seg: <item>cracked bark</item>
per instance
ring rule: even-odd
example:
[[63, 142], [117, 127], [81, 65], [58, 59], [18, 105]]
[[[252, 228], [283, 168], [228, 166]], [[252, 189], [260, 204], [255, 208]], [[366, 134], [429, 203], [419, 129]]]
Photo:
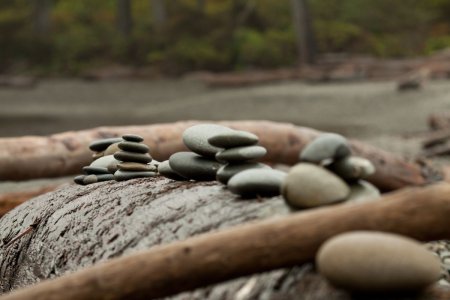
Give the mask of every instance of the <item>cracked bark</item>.
[[[110, 259], [129, 255], [154, 246], [180, 240], [203, 233], [225, 228], [259, 219], [265, 219], [288, 214], [289, 210], [280, 197], [259, 200], [241, 200], [215, 182], [176, 182], [162, 178], [153, 178], [118, 182], [111, 181], [85, 186], [72, 185], [33, 199], [18, 207], [0, 219], [0, 240], [3, 245], [0, 249], [0, 294], [47, 279], [57, 277]], [[319, 276], [315, 273], [311, 264], [298, 266], [246, 277], [184, 293], [173, 298], [178, 299], [296, 299], [299, 295], [303, 295], [308, 299], [357, 299], [344, 292], [333, 289]], [[432, 293], [404, 299], [444, 299], [435, 296], [436, 290]], [[35, 229], [24, 235], [12, 244], [8, 243], [34, 223]], [[448, 291], [436, 291], [441, 292], [448, 297]]]

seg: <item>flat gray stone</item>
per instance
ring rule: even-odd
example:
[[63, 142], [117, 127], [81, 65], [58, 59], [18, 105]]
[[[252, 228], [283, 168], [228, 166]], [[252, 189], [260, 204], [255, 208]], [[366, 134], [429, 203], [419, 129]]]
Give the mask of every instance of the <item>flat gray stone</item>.
[[364, 231], [355, 231], [336, 236], [325, 242], [320, 248], [316, 258], [316, 264], [320, 274], [337, 287], [351, 291], [376, 293], [391, 292], [412, 292], [420, 290], [439, 280], [441, 267], [439, 259], [419, 242], [403, 236], [388, 233]]
[[168, 160], [165, 161], [161, 162], [158, 167], [158, 170], [159, 174], [165, 177], [173, 180], [182, 181], [189, 180], [177, 173], [171, 168]]
[[208, 142], [212, 145], [221, 148], [227, 148], [225, 149], [243, 146], [249, 146], [258, 143], [259, 139], [255, 134], [245, 131], [232, 130], [234, 131], [220, 133], [213, 136], [208, 139]]
[[351, 151], [350, 146], [347, 139], [339, 134], [331, 133], [326, 133], [319, 136], [304, 147], [299, 156], [300, 161], [305, 162], [309, 162], [319, 164], [327, 160], [335, 160], [343, 158], [350, 155]]
[[93, 141], [89, 146], [89, 149], [95, 152], [101, 152], [108, 148], [109, 145], [122, 141], [122, 138], [108, 138], [106, 139], [101, 139]]
[[124, 151], [140, 153], [148, 153], [149, 151], [149, 147], [146, 145], [142, 143], [141, 143], [125, 141], [118, 144], [118, 148]]
[[267, 151], [264, 147], [260, 146], [244, 146], [242, 147], [237, 147], [224, 150], [216, 154], [216, 159], [220, 161], [233, 162], [240, 162], [259, 159], [265, 155]]
[[200, 181], [210, 181], [215, 180], [217, 170], [223, 165], [213, 159], [206, 158], [191, 152], [179, 152], [172, 155], [169, 159], [169, 164], [171, 169], [180, 175], [189, 179]]
[[288, 204], [296, 208], [310, 208], [325, 205], [327, 205], [345, 200], [350, 195], [350, 188], [342, 179], [325, 168], [309, 163], [299, 163], [290, 169], [282, 186], [281, 193]]
[[144, 171], [144, 172], [148, 171], [153, 172], [157, 172], [157, 168], [155, 165], [145, 164], [133, 162], [121, 162], [117, 165], [118, 169], [125, 171]]
[[335, 161], [331, 164], [327, 168], [345, 180], [349, 181], [361, 179], [364, 179], [375, 173], [375, 168], [373, 164], [367, 159], [360, 157], [353, 156], [349, 156]]
[[350, 185], [350, 193], [348, 197], [347, 198], [346, 203], [359, 203], [377, 200], [378, 199], [380, 198], [380, 192], [377, 187], [376, 187], [372, 184], [368, 182], [363, 180], [360, 180]]
[[114, 179], [118, 181], [123, 181], [138, 178], [144, 178], [156, 176], [157, 174], [156, 172], [144, 171], [125, 171], [119, 170], [114, 173]]
[[79, 175], [75, 177], [74, 178], [74, 182], [77, 184], [81, 185], [85, 185], [84, 182], [84, 178], [87, 176], [85, 175]]
[[186, 129], [182, 135], [183, 141], [187, 148], [196, 153], [208, 157], [215, 157], [216, 153], [224, 149], [216, 147], [209, 144], [208, 139], [215, 135], [222, 133], [233, 131], [232, 129], [223, 126], [212, 124], [199, 124]]
[[107, 168], [101, 167], [86, 166], [82, 168], [83, 172], [86, 172], [84, 173], [90, 175], [93, 174], [108, 174], [110, 173]]
[[232, 164], [228, 164], [223, 166], [217, 171], [216, 178], [218, 181], [224, 184], [227, 184], [230, 178], [231, 178], [238, 173], [249, 169], [270, 168], [269, 166], [261, 163], [251, 162], [242, 162], [244, 163]]
[[122, 136], [123, 140], [127, 141], [140, 143], [144, 141], [144, 140], [141, 136], [132, 134], [126, 134]]
[[152, 158], [149, 153], [139, 153], [124, 151], [119, 151], [121, 152], [117, 152], [114, 154], [114, 158], [120, 161], [127, 162], [129, 162], [148, 163], [152, 161]]
[[97, 177], [97, 181], [100, 182], [114, 180], [115, 178], [113, 174], [100, 174], [96, 175]]
[[280, 187], [287, 173], [278, 170], [261, 168], [259, 169], [251, 169], [240, 172], [230, 179], [227, 184], [227, 188], [232, 192], [241, 196], [244, 198], [249, 198], [259, 196], [263, 196], [270, 197], [280, 195]]
[[93, 174], [91, 175], [86, 175], [83, 180], [83, 184], [87, 185], [90, 184], [97, 183], [98, 181], [97, 176]]

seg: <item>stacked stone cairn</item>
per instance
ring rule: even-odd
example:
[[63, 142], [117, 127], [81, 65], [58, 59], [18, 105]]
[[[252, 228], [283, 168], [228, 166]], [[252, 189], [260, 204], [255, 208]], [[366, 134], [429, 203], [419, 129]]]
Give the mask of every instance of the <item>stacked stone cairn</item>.
[[122, 136], [123, 141], [117, 144], [119, 151], [114, 153], [114, 158], [121, 162], [117, 164], [118, 170], [114, 174], [115, 180], [122, 181], [137, 178], [153, 177], [157, 175], [157, 166], [153, 164], [149, 164], [152, 162], [152, 158], [149, 153], [149, 147], [143, 143], [143, 138], [137, 135], [128, 134]]
[[209, 181], [217, 180], [225, 184], [234, 193], [247, 197], [258, 195], [262, 196], [275, 195], [279, 194], [280, 185], [285, 176], [284, 172], [273, 170], [269, 166], [253, 161], [266, 155], [266, 149], [257, 145], [259, 137], [248, 132], [234, 130], [223, 126], [212, 124], [199, 124], [186, 129], [183, 134], [184, 145], [193, 152], [179, 152], [172, 155], [169, 160], [161, 163], [158, 170], [161, 175], [174, 180], [186, 180]]
[[75, 183], [85, 185], [103, 181], [114, 180], [120, 181], [135, 178], [155, 176], [157, 171], [157, 162], [154, 162], [148, 152], [150, 148], [142, 143], [143, 139], [136, 135], [127, 134], [120, 138], [112, 138], [96, 140], [89, 145], [90, 150], [94, 152], [93, 156], [94, 160], [89, 166], [82, 167], [85, 175], [79, 175], [74, 178]]
[[375, 186], [364, 180], [375, 172], [375, 167], [370, 161], [364, 158], [351, 155], [351, 151], [349, 143], [347, 139], [340, 135], [332, 133], [326, 133], [321, 135], [304, 147], [299, 156], [300, 163], [291, 168], [285, 180], [282, 185], [281, 192], [284, 198], [289, 205], [294, 208], [309, 208], [336, 203], [344, 201], [353, 202], [359, 202], [375, 200], [380, 196], [380, 192]]

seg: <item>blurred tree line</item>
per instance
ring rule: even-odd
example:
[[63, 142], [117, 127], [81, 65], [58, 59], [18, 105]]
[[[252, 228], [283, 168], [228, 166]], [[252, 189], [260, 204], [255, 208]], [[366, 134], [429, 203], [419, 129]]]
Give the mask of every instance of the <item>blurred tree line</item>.
[[450, 0], [297, 0], [285, 1], [263, 0], [1, 0], [0, 5], [0, 68], [4, 71], [33, 70], [39, 73], [50, 74], [54, 73], [75, 74], [87, 68], [117, 63], [152, 67], [167, 74], [178, 74], [186, 71], [204, 69], [216, 71], [255, 68], [271, 68], [295, 65], [299, 58], [305, 61], [314, 61], [304, 53], [323, 53], [338, 52], [368, 54], [383, 57], [404, 57], [427, 54], [450, 46]]

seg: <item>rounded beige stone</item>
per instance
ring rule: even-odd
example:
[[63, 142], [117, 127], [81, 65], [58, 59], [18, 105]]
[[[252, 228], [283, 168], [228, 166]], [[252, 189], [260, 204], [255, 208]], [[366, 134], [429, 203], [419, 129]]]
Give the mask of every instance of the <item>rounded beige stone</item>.
[[332, 238], [324, 243], [317, 253], [316, 260], [318, 271], [334, 285], [351, 291], [368, 292], [402, 292], [419, 290], [437, 281], [440, 276], [440, 263], [437, 257], [417, 241], [400, 235], [380, 232], [360, 231], [345, 233]]
[[296, 208], [308, 208], [331, 204], [345, 200], [348, 196], [350, 192], [349, 186], [340, 178], [331, 172], [324, 168], [310, 163], [299, 163], [290, 170], [283, 183], [281, 189], [282, 194], [287, 203]]

